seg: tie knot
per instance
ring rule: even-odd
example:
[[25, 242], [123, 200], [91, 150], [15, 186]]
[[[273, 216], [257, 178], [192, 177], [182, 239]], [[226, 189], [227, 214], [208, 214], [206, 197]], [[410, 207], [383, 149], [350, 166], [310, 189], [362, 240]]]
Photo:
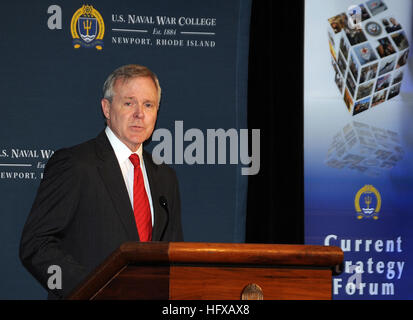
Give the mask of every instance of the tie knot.
[[135, 168], [139, 168], [140, 166], [140, 160], [138, 155], [134, 153], [132, 154], [131, 154], [129, 158]]

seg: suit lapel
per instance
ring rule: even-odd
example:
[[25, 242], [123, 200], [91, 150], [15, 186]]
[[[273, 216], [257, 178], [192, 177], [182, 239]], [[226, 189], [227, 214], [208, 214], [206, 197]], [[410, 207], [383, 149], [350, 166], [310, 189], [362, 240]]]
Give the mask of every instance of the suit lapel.
[[148, 178], [151, 194], [154, 213], [154, 225], [152, 233], [152, 241], [160, 241], [163, 233], [167, 225], [168, 221], [168, 214], [165, 209], [161, 207], [159, 199], [162, 195], [159, 189], [159, 179], [157, 175], [158, 173], [158, 168], [153, 161], [151, 155], [145, 151], [143, 151], [143, 155], [146, 172]]
[[98, 164], [98, 170], [110, 196], [117, 213], [125, 228], [127, 236], [130, 241], [139, 241], [139, 237], [134, 219], [133, 211], [125, 184], [118, 161], [111, 145], [104, 131], [102, 131], [98, 136], [96, 140], [96, 152], [100, 160]]

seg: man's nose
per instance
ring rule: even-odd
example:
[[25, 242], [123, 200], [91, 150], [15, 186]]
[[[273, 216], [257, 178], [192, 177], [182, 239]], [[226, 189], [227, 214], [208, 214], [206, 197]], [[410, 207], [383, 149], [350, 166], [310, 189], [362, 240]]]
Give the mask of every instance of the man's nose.
[[144, 115], [144, 107], [142, 105], [138, 104], [137, 104], [134, 111], [134, 117], [137, 118], [142, 118]]

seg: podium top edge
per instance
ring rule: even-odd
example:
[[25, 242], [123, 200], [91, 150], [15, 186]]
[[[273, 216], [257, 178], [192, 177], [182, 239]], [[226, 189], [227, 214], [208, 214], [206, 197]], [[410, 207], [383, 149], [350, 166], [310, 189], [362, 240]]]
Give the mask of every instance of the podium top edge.
[[135, 242], [129, 242], [123, 244], [119, 249], [127, 258], [131, 262], [144, 262], [155, 261], [176, 264], [236, 264], [269, 265], [301, 266], [332, 267], [342, 263], [344, 256], [343, 252], [339, 247], [331, 246], [309, 245], [269, 244], [220, 243], [192, 242], [149, 242], [145, 243]]

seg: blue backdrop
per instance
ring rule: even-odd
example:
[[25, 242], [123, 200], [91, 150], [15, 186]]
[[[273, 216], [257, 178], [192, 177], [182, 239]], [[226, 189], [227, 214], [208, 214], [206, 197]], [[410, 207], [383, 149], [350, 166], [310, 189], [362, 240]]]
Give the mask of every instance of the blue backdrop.
[[[94, 1], [86, 3], [94, 8], [89, 17], [90, 24], [78, 25], [76, 13], [86, 2], [80, 1], [18, 1], [4, 3], [0, 34], [2, 46], [1, 58], [2, 82], [0, 88], [2, 99], [0, 137], [0, 189], [2, 220], [0, 228], [0, 254], [2, 282], [0, 288], [0, 299], [43, 299], [47, 294], [22, 266], [18, 258], [18, 249], [21, 232], [39, 184], [44, 166], [53, 151], [85, 141], [97, 135], [105, 126], [100, 110], [101, 88], [107, 75], [118, 66], [133, 63], [146, 65], [159, 76], [163, 94], [156, 128], [168, 128], [174, 137], [176, 121], [183, 121], [183, 132], [191, 128], [198, 128], [206, 135], [207, 129], [246, 129], [246, 103], [250, 0], [170, 1], [166, 0], [138, 1]], [[174, 154], [172, 166], [177, 173], [180, 184], [185, 241], [244, 242], [247, 178], [241, 174], [242, 163], [230, 164], [228, 156], [225, 164], [178, 164]], [[95, 38], [88, 45], [79, 35], [88, 33]], [[146, 146], [151, 151], [158, 142], [153, 141]], [[191, 142], [184, 141], [184, 148]]]

